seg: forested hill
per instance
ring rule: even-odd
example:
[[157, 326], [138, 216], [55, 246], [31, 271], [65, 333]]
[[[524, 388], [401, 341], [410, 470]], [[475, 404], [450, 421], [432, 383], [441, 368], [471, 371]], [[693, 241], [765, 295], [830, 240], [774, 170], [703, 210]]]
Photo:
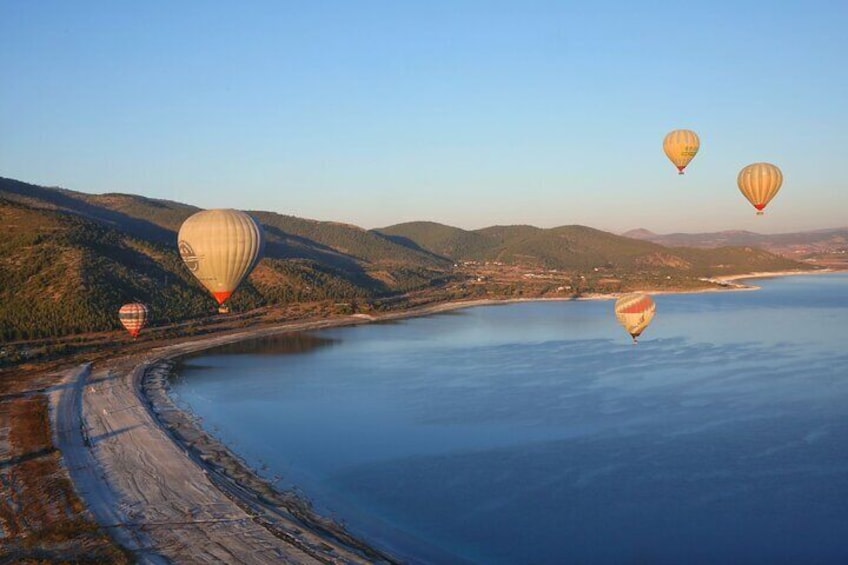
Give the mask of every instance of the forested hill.
[[679, 247], [666, 247], [650, 242], [620, 236], [583, 226], [575, 225], [544, 229], [531, 226], [496, 226], [470, 231], [430, 222], [412, 222], [383, 228], [379, 230], [395, 241], [420, 249], [451, 256], [456, 261], [484, 261], [562, 270], [585, 270], [599, 267], [614, 268], [620, 271], [677, 271], [700, 277], [759, 271], [774, 271], [809, 267], [794, 261], [751, 247], [727, 247], [715, 249], [698, 249]]
[[805, 257], [809, 257], [826, 253], [848, 254], [848, 227], [841, 228], [823, 229], [811, 231], [774, 234], [763, 234], [747, 231], [728, 231], [701, 233], [685, 233], [657, 234], [644, 229], [632, 230], [621, 235], [628, 237], [648, 241], [666, 246], [682, 246], [704, 248], [712, 248], [728, 246], [744, 246], [757, 247], [774, 253]]
[[[7, 341], [117, 328], [116, 310], [124, 303], [137, 300], [150, 304], [159, 324], [208, 314], [215, 304], [185, 268], [176, 249], [177, 232], [183, 220], [200, 209], [185, 204], [124, 194], [91, 195], [59, 188], [47, 188], [0, 177], [0, 340]], [[265, 212], [252, 213], [264, 226], [267, 240], [265, 257], [235, 295], [231, 305], [237, 310], [297, 301], [365, 299], [391, 295], [428, 286], [444, 277], [451, 264], [447, 259], [396, 244], [381, 234], [331, 222], [317, 222]]]
[[[471, 231], [429, 222], [403, 224], [379, 230], [366, 230], [347, 224], [309, 220], [265, 211], [249, 211], [263, 226], [267, 238], [265, 257], [231, 300], [233, 309], [241, 311], [268, 305], [318, 301], [341, 302], [390, 298], [414, 290], [432, 290], [456, 282], [460, 298], [467, 289], [462, 281], [480, 278], [459, 263], [469, 261], [568, 271], [575, 275], [602, 269], [638, 275], [631, 280], [653, 280], [643, 274], [681, 273], [688, 277], [805, 267], [799, 264], [752, 248], [719, 250], [666, 248], [654, 243], [629, 239], [578, 225], [545, 230], [529, 226], [500, 226]], [[214, 302], [185, 268], [177, 252], [176, 235], [183, 220], [200, 209], [189, 204], [125, 194], [88, 194], [64, 189], [38, 186], [0, 177], [0, 340], [8, 341], [118, 328], [116, 310], [125, 302], [140, 301], [150, 304], [155, 325], [207, 315], [214, 307]]]

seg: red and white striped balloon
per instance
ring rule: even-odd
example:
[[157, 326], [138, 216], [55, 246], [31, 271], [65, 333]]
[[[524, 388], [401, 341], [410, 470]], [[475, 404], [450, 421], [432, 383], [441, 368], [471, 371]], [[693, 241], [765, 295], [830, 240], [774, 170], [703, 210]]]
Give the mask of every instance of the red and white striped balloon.
[[617, 319], [636, 342], [639, 335], [647, 328], [654, 316], [656, 311], [656, 306], [652, 298], [645, 294], [637, 293], [633, 293], [622, 296], [615, 302], [615, 311]]
[[148, 318], [148, 309], [144, 304], [138, 303], [130, 303], [122, 306], [119, 311], [119, 318], [121, 323], [134, 338], [138, 336], [141, 330], [146, 326]]

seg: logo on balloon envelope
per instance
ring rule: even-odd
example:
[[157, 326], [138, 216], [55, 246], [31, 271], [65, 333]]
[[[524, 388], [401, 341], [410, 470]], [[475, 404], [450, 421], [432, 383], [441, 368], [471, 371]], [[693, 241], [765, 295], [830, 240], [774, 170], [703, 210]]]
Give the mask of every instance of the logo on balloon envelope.
[[200, 260], [188, 242], [184, 241], [179, 241], [178, 248], [179, 246], [179, 252], [183, 260], [190, 271], [194, 272], [198, 270]]

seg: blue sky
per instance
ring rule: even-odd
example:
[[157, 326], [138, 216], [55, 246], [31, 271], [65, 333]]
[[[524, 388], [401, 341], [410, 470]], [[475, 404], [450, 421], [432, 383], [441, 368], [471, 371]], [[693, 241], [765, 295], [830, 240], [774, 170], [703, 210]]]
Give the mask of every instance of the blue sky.
[[[431, 220], [466, 228], [525, 223], [546, 227], [578, 223], [617, 232], [642, 226], [658, 232], [745, 229], [767, 233], [848, 225], [848, 194], [842, 160], [848, 148], [848, 2], [752, 2], [378, 1], [158, 2], [0, 0], [0, 176], [94, 193], [123, 192], [177, 200], [201, 206], [267, 210], [372, 228], [410, 220]], [[774, 162], [785, 172], [784, 188], [760, 218], [736, 188], [736, 175], [743, 166], [758, 161]], [[701, 151], [681, 178], [662, 152], [663, 135], [674, 128], [691, 128], [701, 135]]]

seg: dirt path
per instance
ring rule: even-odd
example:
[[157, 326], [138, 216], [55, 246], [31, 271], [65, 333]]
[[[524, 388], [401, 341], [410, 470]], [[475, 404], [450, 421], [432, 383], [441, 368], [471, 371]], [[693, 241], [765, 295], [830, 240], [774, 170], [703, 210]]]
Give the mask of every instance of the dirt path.
[[167, 562], [153, 553], [148, 553], [146, 549], [152, 545], [140, 529], [131, 527], [114, 527], [127, 521], [118, 510], [120, 501], [106, 485], [104, 472], [98, 463], [97, 452], [91, 441], [89, 431], [82, 418], [83, 386], [91, 374], [91, 364], [85, 364], [67, 372], [61, 384], [51, 390], [50, 395], [52, 427], [54, 431], [54, 444], [62, 451], [65, 464], [78, 492], [82, 496], [100, 524], [107, 528], [121, 545], [137, 553], [141, 562], [150, 563]]

